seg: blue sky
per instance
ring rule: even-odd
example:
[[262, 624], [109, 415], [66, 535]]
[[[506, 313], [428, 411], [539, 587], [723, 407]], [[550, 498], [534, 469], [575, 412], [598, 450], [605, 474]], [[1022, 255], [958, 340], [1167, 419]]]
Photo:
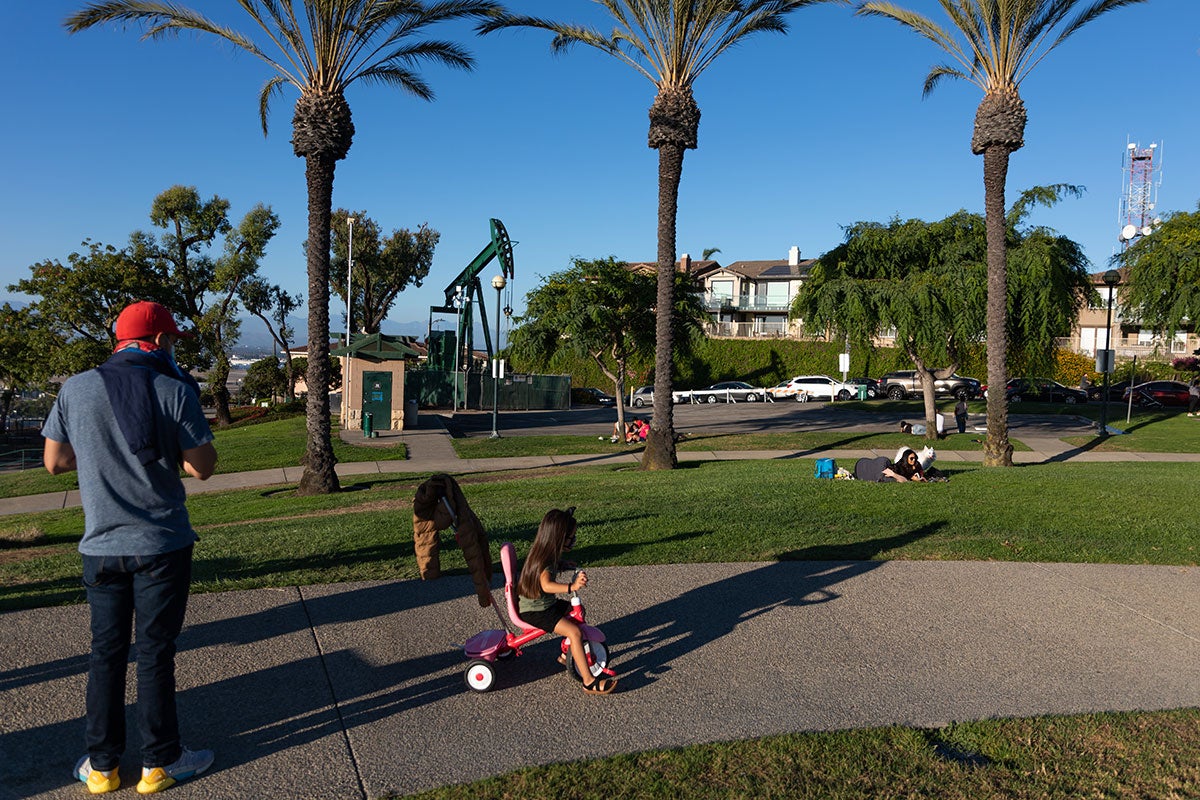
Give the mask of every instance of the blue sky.
[[[425, 286], [406, 290], [389, 316], [394, 323], [425, 322], [445, 287], [488, 241], [488, 219], [500, 218], [517, 246], [514, 303], [574, 257], [654, 260], [656, 248], [657, 154], [645, 145], [653, 84], [622, 63], [584, 47], [553, 57], [547, 34], [529, 29], [476, 38], [466, 26], [437, 32], [466, 44], [478, 61], [472, 74], [431, 67], [423, 73], [438, 95], [431, 104], [379, 86], [353, 85], [348, 93], [357, 131], [349, 156], [337, 166], [333, 205], [364, 210], [387, 230], [429, 223], [442, 236]], [[68, 36], [60, 24], [83, 0], [4, 2], [2, 61], [10, 112], [0, 128], [6, 164], [0, 211], [0, 299], [23, 299], [4, 290], [39, 260], [66, 258], [85, 238], [121, 246], [134, 229], [152, 230], [147, 216], [153, 196], [176, 183], [230, 199], [235, 221], [259, 201], [271, 206], [284, 221], [263, 265], [267, 277], [293, 292], [307, 291], [301, 243], [306, 233], [304, 168], [290, 146], [293, 90], [274, 102], [269, 137], [262, 137], [256, 100], [270, 73], [265, 65], [208, 37], [142, 42], [139, 30], [110, 27]], [[966, 82], [945, 82], [924, 100], [920, 91], [930, 66], [943, 60], [932, 45], [887, 20], [855, 18], [846, 8], [820, 7], [794, 13], [788, 36], [760, 36], [725, 54], [697, 81], [701, 146], [686, 155], [678, 221], [678, 250], [698, 257], [706, 247], [720, 248], [719, 261], [784, 258], [792, 244], [812, 258], [840, 243], [845, 224], [896, 217], [938, 219], [958, 209], [983, 210], [982, 163], [968, 148], [979, 90]], [[1128, 142], [1161, 142], [1163, 173], [1158, 209], [1192, 211], [1200, 195], [1200, 1], [1154, 0], [1105, 15], [1050, 54], [1021, 88], [1029, 113], [1025, 147], [1010, 159], [1009, 200], [1031, 185], [1064, 182], [1084, 185], [1088, 193], [1033, 217], [1080, 242], [1098, 271], [1117, 249], [1122, 154]], [[591, 0], [511, 0], [512, 9], [572, 21], [603, 21]], [[250, 28], [232, 3], [196, 0], [188, 4], [248, 32]], [[933, 0], [899, 0], [899, 4], [941, 18]], [[333, 300], [333, 328], [340, 325], [340, 300]]]

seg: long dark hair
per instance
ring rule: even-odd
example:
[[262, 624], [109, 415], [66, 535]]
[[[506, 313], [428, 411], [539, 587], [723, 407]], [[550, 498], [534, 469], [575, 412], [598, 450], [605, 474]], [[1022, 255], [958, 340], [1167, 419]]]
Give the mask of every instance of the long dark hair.
[[[906, 478], [911, 479], [916, 475], [921, 475], [923, 478], [923, 472], [920, 466], [919, 457], [911, 448], [906, 448], [892, 468], [896, 472]], [[911, 453], [917, 460], [913, 463], [909, 465], [908, 457]]]
[[576, 529], [576, 521], [570, 512], [552, 508], [544, 517], [540, 524], [533, 543], [523, 566], [517, 588], [519, 595], [530, 599], [540, 597], [542, 593], [540, 578], [542, 572], [556, 564], [561, 556], [567, 539]]

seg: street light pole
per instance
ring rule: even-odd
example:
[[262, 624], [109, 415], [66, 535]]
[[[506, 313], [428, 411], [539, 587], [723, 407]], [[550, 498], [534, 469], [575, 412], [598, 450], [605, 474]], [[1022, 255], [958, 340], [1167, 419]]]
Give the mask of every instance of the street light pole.
[[493, 277], [491, 283], [497, 292], [496, 317], [496, 348], [492, 366], [493, 370], [493, 427], [490, 439], [501, 438], [497, 430], [498, 412], [498, 389], [500, 377], [500, 366], [499, 359], [501, 308], [501, 300], [502, 292], [506, 285], [506, 279], [503, 272]]
[[1116, 287], [1120, 280], [1120, 274], [1116, 269], [1106, 271], [1103, 276], [1103, 280], [1108, 289], [1108, 296], [1105, 344], [1103, 363], [1103, 403], [1101, 409], [1099, 431], [1099, 438], [1103, 439], [1108, 436], [1107, 423], [1109, 396], [1109, 385], [1112, 362], [1111, 322], [1113, 303]]
[[454, 406], [453, 411], [456, 413], [458, 409], [458, 397], [459, 375], [461, 364], [461, 345], [462, 323], [463, 295], [463, 286], [456, 287], [455, 302], [457, 309], [457, 321], [455, 341], [454, 395]]
[[351, 373], [350, 335], [351, 331], [351, 281], [353, 261], [353, 227], [356, 219], [348, 215], [347, 220], [349, 230], [348, 245], [348, 259], [346, 293], [346, 334], [345, 345], [347, 349], [343, 383], [343, 403], [345, 410], [343, 417], [343, 427], [349, 429], [350, 399]]

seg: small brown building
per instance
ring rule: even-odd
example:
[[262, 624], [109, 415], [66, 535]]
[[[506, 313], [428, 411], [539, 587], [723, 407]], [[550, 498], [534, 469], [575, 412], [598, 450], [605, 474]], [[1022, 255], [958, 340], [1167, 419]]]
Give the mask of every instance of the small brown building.
[[[405, 427], [406, 406], [404, 399], [404, 385], [406, 360], [418, 358], [422, 354], [411, 345], [411, 338], [374, 333], [352, 335], [350, 348], [343, 347], [332, 350], [331, 355], [342, 358], [343, 389], [342, 414], [343, 429], [359, 429], [363, 427], [363, 414], [371, 414], [373, 430], [399, 430]], [[415, 424], [415, 420], [407, 420], [409, 426]]]

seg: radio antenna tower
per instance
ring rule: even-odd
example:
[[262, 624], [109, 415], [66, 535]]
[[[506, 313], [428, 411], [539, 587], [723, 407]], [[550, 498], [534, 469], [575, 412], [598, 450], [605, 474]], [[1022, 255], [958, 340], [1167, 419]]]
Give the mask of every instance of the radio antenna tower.
[[1158, 189], [1161, 183], [1161, 150], [1158, 143], [1151, 143], [1146, 149], [1133, 142], [1128, 142], [1123, 159], [1124, 183], [1118, 223], [1121, 227], [1119, 237], [1123, 250], [1142, 237], [1150, 234], [1162, 221], [1154, 215]]

